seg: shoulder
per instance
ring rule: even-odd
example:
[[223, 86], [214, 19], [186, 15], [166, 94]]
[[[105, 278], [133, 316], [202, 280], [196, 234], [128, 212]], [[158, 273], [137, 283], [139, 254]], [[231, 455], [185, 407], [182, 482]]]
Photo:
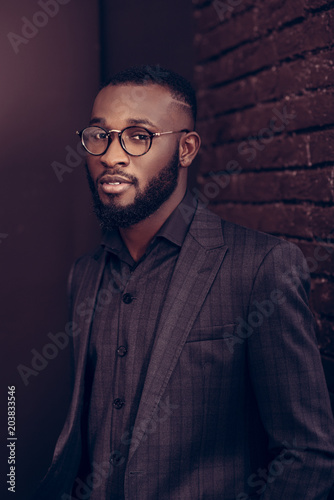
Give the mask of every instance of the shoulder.
[[231, 265], [235, 270], [237, 275], [239, 266], [243, 283], [247, 275], [252, 281], [252, 287], [260, 286], [266, 289], [273, 289], [274, 285], [281, 290], [290, 289], [302, 296], [306, 303], [310, 290], [310, 275], [308, 266], [305, 258], [301, 250], [296, 244], [275, 236], [254, 230], [222, 220], [222, 231], [224, 235], [224, 239], [230, 250]]
[[227, 221], [221, 220], [222, 230], [226, 244], [240, 252], [247, 258], [254, 254], [260, 255], [262, 259], [266, 258], [269, 254], [274, 254], [278, 258], [284, 259], [288, 254], [294, 257], [298, 260], [304, 260], [304, 257], [299, 247], [295, 244], [284, 239], [265, 233], [238, 225]]
[[203, 239], [210, 238], [212, 231], [220, 232], [222, 239], [224, 245], [228, 247], [229, 252], [236, 259], [240, 258], [244, 261], [254, 261], [254, 259], [260, 263], [269, 253], [273, 253], [279, 258], [283, 258], [287, 255], [293, 256], [298, 260], [304, 260], [303, 254], [297, 245], [278, 237], [239, 225], [235, 223], [224, 220], [216, 214], [207, 209], [202, 207], [198, 207], [192, 225], [196, 230], [198, 237]]

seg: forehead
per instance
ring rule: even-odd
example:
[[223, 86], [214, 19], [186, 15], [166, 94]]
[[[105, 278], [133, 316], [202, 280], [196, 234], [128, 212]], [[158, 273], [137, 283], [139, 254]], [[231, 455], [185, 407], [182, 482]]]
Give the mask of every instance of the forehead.
[[180, 121], [180, 111], [170, 105], [176, 102], [168, 90], [158, 85], [129, 85], [106, 86], [97, 96], [94, 103], [92, 113], [92, 119], [101, 118], [111, 127], [118, 127], [125, 126], [132, 120], [145, 120], [159, 127], [164, 126], [171, 125]]

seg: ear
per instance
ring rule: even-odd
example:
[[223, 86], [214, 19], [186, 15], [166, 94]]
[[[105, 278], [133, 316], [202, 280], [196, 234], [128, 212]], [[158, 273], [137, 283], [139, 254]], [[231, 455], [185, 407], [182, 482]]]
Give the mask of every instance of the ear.
[[180, 141], [179, 152], [179, 159], [181, 167], [189, 167], [193, 161], [197, 154], [201, 144], [201, 139], [197, 132], [191, 131], [182, 137]]

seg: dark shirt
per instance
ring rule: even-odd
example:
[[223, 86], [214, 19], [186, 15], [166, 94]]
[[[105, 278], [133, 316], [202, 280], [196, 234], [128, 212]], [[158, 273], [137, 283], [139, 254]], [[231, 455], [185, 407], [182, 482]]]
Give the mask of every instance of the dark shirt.
[[123, 484], [127, 457], [129, 450], [132, 431], [143, 388], [154, 341], [159, 332], [158, 328], [161, 311], [180, 250], [188, 230], [195, 210], [192, 197], [188, 192], [181, 203], [173, 212], [155, 236], [144, 255], [138, 262], [134, 261], [123, 242], [118, 230], [108, 233], [103, 239], [102, 243], [108, 253], [108, 257], [99, 291], [91, 334], [86, 378], [85, 403], [87, 410], [85, 429], [89, 469], [98, 472], [102, 464], [110, 463], [109, 474], [96, 476], [90, 499], [95, 500], [124, 498]]

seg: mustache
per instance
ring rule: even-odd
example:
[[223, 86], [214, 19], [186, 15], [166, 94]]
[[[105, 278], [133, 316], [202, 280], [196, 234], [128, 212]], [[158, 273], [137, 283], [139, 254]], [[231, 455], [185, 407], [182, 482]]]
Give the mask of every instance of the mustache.
[[138, 182], [137, 178], [135, 176], [131, 175], [119, 168], [115, 168], [117, 169], [107, 169], [98, 176], [96, 180], [96, 184], [98, 184], [103, 177], [107, 174], [112, 175], [118, 175], [128, 180], [134, 184], [137, 184]]
[[94, 185], [95, 189], [97, 189], [100, 181], [106, 174], [113, 175], [118, 175], [130, 181], [135, 186], [139, 185], [138, 184], [138, 179], [134, 176], [125, 171], [120, 168], [116, 168], [112, 169], [111, 168], [105, 169], [104, 170], [97, 178], [94, 183], [92, 176], [89, 171], [88, 165], [86, 160], [85, 165], [86, 172], [90, 185]]

